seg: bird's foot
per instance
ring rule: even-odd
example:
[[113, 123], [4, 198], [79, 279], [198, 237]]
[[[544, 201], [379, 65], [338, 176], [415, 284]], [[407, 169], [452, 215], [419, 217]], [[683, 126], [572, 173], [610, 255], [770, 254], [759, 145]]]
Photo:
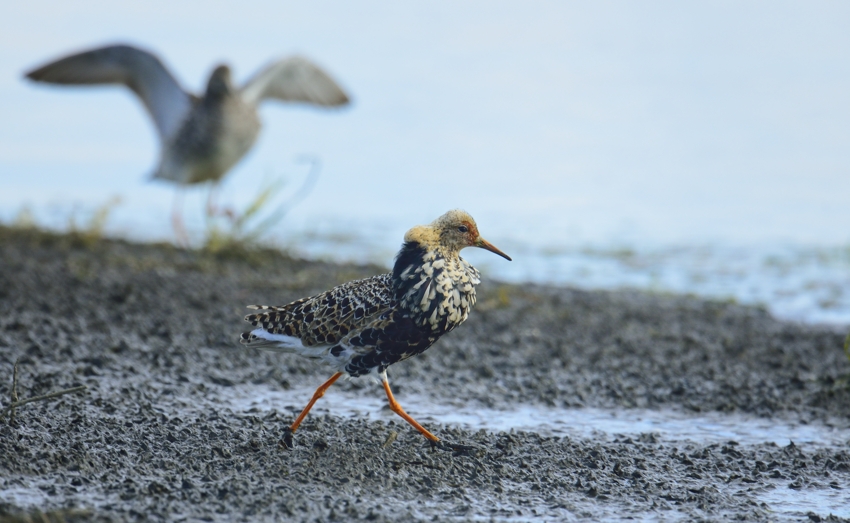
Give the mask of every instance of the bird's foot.
[[209, 218], [214, 218], [221, 217], [226, 218], [231, 221], [235, 223], [238, 219], [237, 212], [233, 209], [228, 207], [224, 207], [208, 206], [206, 211]]
[[294, 449], [293, 435], [294, 433], [288, 426], [283, 432], [282, 438], [279, 442], [279, 446], [286, 450], [290, 450]]
[[460, 456], [481, 457], [486, 453], [486, 449], [483, 447], [475, 445], [467, 445], [452, 443], [441, 440], [430, 441], [432, 448], [451, 452], [455, 457]]

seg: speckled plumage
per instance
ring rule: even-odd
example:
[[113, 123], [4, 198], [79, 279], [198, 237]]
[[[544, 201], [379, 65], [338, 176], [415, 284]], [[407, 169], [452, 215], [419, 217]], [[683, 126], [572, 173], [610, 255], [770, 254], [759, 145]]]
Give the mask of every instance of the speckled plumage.
[[[390, 365], [425, 351], [440, 337], [465, 321], [476, 300], [475, 287], [480, 281], [478, 271], [456, 253], [448, 253], [419, 239], [407, 240], [398, 255], [392, 272], [346, 283], [312, 297], [302, 299], [281, 307], [255, 306], [261, 312], [246, 316], [245, 320], [262, 330], [242, 334], [242, 343], [272, 349], [290, 351], [325, 360], [335, 368], [354, 376], [383, 372]], [[263, 337], [264, 333], [298, 339], [303, 347]]]
[[325, 361], [338, 373], [319, 389], [311, 402], [289, 430], [293, 432], [318, 397], [343, 373], [353, 376], [378, 375], [383, 382], [392, 408], [434, 442], [438, 439], [408, 417], [392, 398], [386, 375], [387, 366], [424, 352], [441, 337], [465, 321], [476, 301], [475, 287], [480, 281], [479, 272], [458, 254], [466, 246], [477, 246], [511, 259], [480, 237], [474, 221], [466, 212], [454, 210], [443, 215], [430, 225], [415, 227], [406, 233], [404, 243], [396, 258], [392, 272], [346, 283], [325, 292], [281, 306], [249, 306], [260, 311], [244, 318], [256, 329], [242, 334], [241, 343], [249, 346], [294, 353]]

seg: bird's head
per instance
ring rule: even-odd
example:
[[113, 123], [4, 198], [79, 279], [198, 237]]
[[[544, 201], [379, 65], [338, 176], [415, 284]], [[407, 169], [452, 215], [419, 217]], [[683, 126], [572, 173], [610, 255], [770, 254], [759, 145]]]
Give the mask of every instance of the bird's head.
[[419, 243], [428, 248], [436, 248], [450, 255], [457, 255], [464, 247], [479, 247], [490, 251], [510, 261], [510, 257], [480, 236], [475, 221], [467, 212], [460, 210], [451, 210], [446, 213], [427, 226], [418, 226], [411, 229], [405, 234], [405, 241], [411, 241]]
[[219, 65], [213, 71], [209, 79], [206, 91], [206, 98], [220, 98], [231, 94], [233, 90], [231, 79], [231, 69], [226, 65]]

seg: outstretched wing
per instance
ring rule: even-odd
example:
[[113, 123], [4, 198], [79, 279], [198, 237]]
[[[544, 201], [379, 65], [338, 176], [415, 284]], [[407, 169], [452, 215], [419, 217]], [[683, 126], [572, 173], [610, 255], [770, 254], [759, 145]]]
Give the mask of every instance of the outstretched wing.
[[315, 64], [302, 57], [296, 56], [274, 62], [259, 72], [244, 85], [240, 91], [243, 101], [254, 106], [266, 98], [275, 98], [285, 101], [300, 102], [323, 106], [337, 106], [346, 105], [349, 101], [349, 97], [344, 91], [328, 74]]
[[41, 82], [61, 84], [124, 84], [137, 94], [152, 117], [162, 141], [166, 142], [175, 134], [193, 106], [194, 101], [192, 96], [184, 91], [156, 56], [146, 51], [127, 45], [112, 45], [68, 56], [45, 65], [26, 74], [28, 78]]

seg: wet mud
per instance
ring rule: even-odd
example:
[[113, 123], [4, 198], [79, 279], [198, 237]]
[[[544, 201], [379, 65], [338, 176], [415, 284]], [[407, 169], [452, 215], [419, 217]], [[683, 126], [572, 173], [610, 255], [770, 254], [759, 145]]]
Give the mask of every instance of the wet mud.
[[[608, 292], [502, 284], [483, 276], [478, 305], [467, 322], [420, 356], [389, 368], [390, 380], [402, 406], [406, 397], [441, 405], [486, 410], [490, 418], [522, 408], [537, 409], [555, 419], [561, 411], [579, 425], [581, 412], [676, 412], [681, 426], [692, 416], [761, 419], [762, 432], [744, 438], [712, 439], [621, 424], [612, 432], [552, 431], [551, 425], [510, 430], [505, 422], [479, 426], [441, 422], [439, 409], [419, 420], [442, 439], [472, 447], [463, 453], [432, 449], [418, 433], [393, 414], [359, 415], [320, 408], [322, 403], [383, 395], [379, 386], [361, 379], [338, 382], [296, 433], [294, 450], [280, 446], [282, 432], [302, 406], [300, 392], [319, 385], [331, 373], [297, 356], [248, 351], [236, 343], [247, 303], [281, 304], [354, 278], [375, 274], [384, 268], [299, 260], [271, 250], [214, 255], [172, 248], [0, 228], [0, 406], [9, 405], [14, 361], [19, 360], [18, 395], [23, 399], [82, 384], [87, 390], [18, 407], [13, 424], [7, 414], [0, 422], [0, 521], [50, 520], [55, 521], [496, 521], [643, 520], [848, 521], [850, 511], [850, 363], [842, 350], [847, 329], [779, 322], [758, 308], [688, 297], [628, 291]], [[830, 428], [830, 439], [785, 442], [770, 424]], [[232, 398], [274, 390], [275, 401], [261, 405]]]

